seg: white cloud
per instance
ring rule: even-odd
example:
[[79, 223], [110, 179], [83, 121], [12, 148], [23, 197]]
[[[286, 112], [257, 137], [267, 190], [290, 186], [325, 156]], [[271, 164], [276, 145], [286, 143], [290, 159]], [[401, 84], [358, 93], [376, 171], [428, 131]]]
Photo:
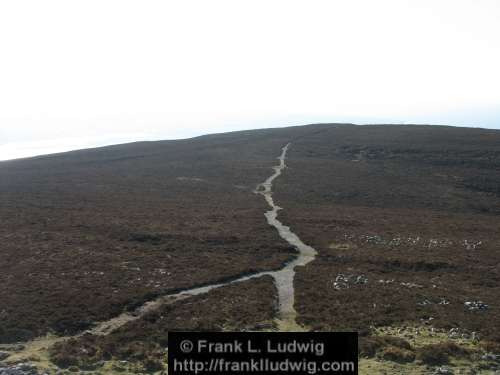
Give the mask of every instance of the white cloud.
[[177, 134], [196, 134], [250, 124], [249, 118], [262, 123], [287, 118], [294, 124], [298, 119], [321, 118], [331, 121], [349, 117], [419, 119], [439, 113], [457, 123], [456, 114], [486, 108], [499, 110], [500, 22], [500, 3], [495, 0], [390, 0], [310, 1], [278, 0], [148, 1], [144, 2], [123, 0], [53, 1], [18, 0], [0, 2], [0, 106], [0, 143], [99, 135], [143, 132], [159, 137], [175, 138]]

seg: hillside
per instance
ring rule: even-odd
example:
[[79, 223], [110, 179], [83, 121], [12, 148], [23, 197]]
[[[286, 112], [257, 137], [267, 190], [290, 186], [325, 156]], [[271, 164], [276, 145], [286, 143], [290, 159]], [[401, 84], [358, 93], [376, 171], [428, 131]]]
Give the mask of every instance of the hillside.
[[[500, 251], [500, 168], [500, 131], [438, 126], [321, 124], [297, 127], [217, 134], [179, 141], [143, 142], [5, 162], [0, 163], [0, 348], [11, 355], [5, 360], [31, 362], [41, 368], [76, 367], [87, 369], [114, 368], [117, 360], [131, 361], [123, 371], [159, 371], [170, 330], [286, 330], [278, 321], [280, 310], [272, 274], [222, 286], [206, 292], [158, 304], [155, 309], [115, 326], [110, 331], [77, 336], [159, 297], [238, 279], [246, 275], [281, 270], [298, 252], [263, 217], [269, 206], [256, 188], [270, 176], [284, 145], [290, 144], [282, 174], [273, 181], [273, 197], [280, 210], [278, 219], [319, 253], [311, 263], [297, 267], [294, 282], [296, 322], [303, 330], [358, 330], [361, 335], [360, 351], [366, 371], [424, 371], [424, 365], [491, 369], [500, 364], [493, 359], [480, 359], [487, 353], [500, 354]], [[38, 360], [27, 360], [34, 353], [14, 347], [18, 343], [36, 342], [49, 333], [49, 350], [37, 350]], [[428, 360], [426, 352], [443, 350], [441, 360]], [[382, 364], [372, 358], [385, 358]]]

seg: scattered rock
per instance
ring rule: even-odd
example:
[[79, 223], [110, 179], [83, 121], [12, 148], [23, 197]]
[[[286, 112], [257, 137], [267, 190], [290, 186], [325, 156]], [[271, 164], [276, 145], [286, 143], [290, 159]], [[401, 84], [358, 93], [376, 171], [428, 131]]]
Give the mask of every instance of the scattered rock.
[[358, 275], [360, 276], [356, 276], [355, 279], [354, 284], [364, 284], [368, 283], [368, 278], [363, 275]]
[[436, 239], [429, 239], [428, 246], [429, 249], [434, 248], [432, 247], [437, 247], [439, 245], [439, 241]]
[[459, 338], [460, 336], [459, 328], [451, 328], [448, 333], [448, 337], [453, 339], [455, 338]]
[[4, 360], [10, 356], [10, 354], [9, 353], [0, 351], [0, 361]]
[[335, 279], [333, 283], [333, 287], [337, 290], [346, 289], [350, 287], [350, 285], [359, 285], [368, 283], [368, 279], [366, 276], [362, 275], [350, 275], [338, 274]]
[[362, 236], [362, 241], [363, 239], [366, 243], [373, 244], [378, 244], [376, 245], [382, 244], [386, 244], [386, 240], [385, 242], [380, 236], [376, 235], [372, 236], [366, 235], [367, 236]]
[[378, 235], [363, 235], [357, 236], [353, 234], [346, 234], [343, 235], [346, 240], [355, 241], [357, 240], [365, 243], [384, 246], [397, 247], [407, 245], [414, 246], [419, 245], [428, 249], [443, 248], [448, 248], [452, 246], [460, 245], [467, 250], [475, 250], [481, 247], [484, 243], [480, 240], [465, 239], [461, 241], [456, 241], [446, 238], [430, 238], [426, 239], [416, 235], [405, 237], [398, 236], [388, 239]]
[[465, 308], [469, 310], [470, 311], [484, 311], [488, 309], [490, 307], [489, 306], [481, 301], [468, 301], [464, 303]]
[[24, 363], [19, 363], [21, 364], [12, 365], [4, 367], [0, 367], [0, 375], [39, 375], [39, 373], [36, 368], [36, 367], [30, 364]]
[[422, 288], [423, 286], [419, 284], [407, 282], [408, 283], [402, 282], [399, 284], [401, 285], [408, 288]]
[[482, 245], [482, 241], [471, 241], [466, 239], [465, 241], [464, 239], [463, 245], [466, 249], [467, 250], [474, 250]]
[[491, 353], [484, 353], [486, 354], [482, 355], [481, 359], [487, 361], [499, 361], [500, 359], [500, 355], [498, 355]]
[[444, 298], [440, 298], [438, 302], [432, 301], [428, 299], [425, 299], [417, 303], [418, 305], [422, 306], [433, 305], [435, 304], [445, 306], [450, 304], [450, 302]]
[[474, 331], [473, 332], [469, 332], [464, 330], [462, 330], [459, 328], [451, 328], [447, 333], [448, 337], [451, 339], [461, 339], [466, 340], [477, 341], [481, 338], [480, 337], [479, 333]]
[[334, 289], [339, 290], [345, 289], [349, 288], [349, 285], [347, 283], [339, 282], [334, 282], [333, 285]]
[[434, 317], [429, 317], [425, 318], [421, 318], [420, 320], [423, 324], [430, 325], [431, 323], [434, 319]]
[[450, 368], [446, 366], [441, 366], [443, 367], [439, 367], [435, 370], [434, 374], [445, 375], [450, 375], [454, 374], [454, 371]]

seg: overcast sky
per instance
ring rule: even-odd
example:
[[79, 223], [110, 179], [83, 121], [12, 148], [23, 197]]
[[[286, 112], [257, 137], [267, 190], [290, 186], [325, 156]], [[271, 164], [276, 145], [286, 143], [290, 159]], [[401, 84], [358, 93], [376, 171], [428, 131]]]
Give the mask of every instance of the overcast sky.
[[122, 0], [50, 1], [0, 0], [0, 160], [44, 153], [145, 139], [170, 139], [236, 129], [291, 125], [315, 122], [385, 122], [436, 123], [500, 128], [500, 1], [496, 0], [338, 0], [272, 0], [132, 1]]

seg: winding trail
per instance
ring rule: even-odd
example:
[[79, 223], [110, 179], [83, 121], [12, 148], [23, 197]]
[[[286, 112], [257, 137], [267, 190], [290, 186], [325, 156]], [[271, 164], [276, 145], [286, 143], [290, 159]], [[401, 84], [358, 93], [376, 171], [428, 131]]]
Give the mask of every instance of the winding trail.
[[278, 323], [280, 330], [304, 330], [296, 322], [296, 312], [294, 306], [294, 298], [295, 292], [294, 285], [295, 267], [303, 266], [314, 260], [317, 253], [315, 249], [303, 243], [297, 235], [291, 231], [289, 227], [284, 225], [277, 219], [278, 213], [282, 208], [274, 204], [272, 188], [274, 180], [279, 177], [286, 166], [286, 155], [291, 144], [287, 144], [278, 158], [280, 164], [273, 167], [275, 172], [264, 182], [258, 185], [255, 193], [263, 195], [271, 209], [264, 214], [270, 226], [275, 227], [281, 237], [298, 250], [298, 256], [292, 261], [288, 263], [280, 270], [259, 272], [228, 281], [190, 289], [174, 294], [162, 296], [152, 301], [147, 302], [135, 311], [131, 313], [124, 313], [114, 318], [99, 324], [87, 332], [96, 335], [106, 335], [127, 323], [138, 319], [148, 313], [157, 309], [161, 306], [194, 296], [207, 293], [212, 290], [228, 285], [253, 279], [268, 275], [273, 277], [278, 291], [279, 307], [279, 316]]
[[266, 212], [265, 215], [269, 224], [277, 229], [280, 236], [297, 249], [299, 253], [297, 258], [290, 262], [281, 270], [269, 273], [274, 278], [278, 291], [280, 316], [278, 320], [278, 326], [281, 331], [291, 331], [304, 330], [303, 327], [297, 324], [296, 319], [297, 314], [294, 307], [295, 295], [294, 280], [296, 267], [305, 265], [314, 260], [317, 253], [315, 249], [303, 243], [297, 235], [291, 231], [289, 227], [284, 225], [277, 219], [278, 213], [282, 208], [275, 204], [272, 195], [272, 184], [275, 179], [280, 176], [282, 172], [286, 167], [286, 155], [291, 144], [289, 142], [283, 149], [279, 158], [280, 164], [274, 167], [275, 173], [257, 188], [257, 192], [264, 196], [271, 210]]
[[[274, 180], [279, 177], [286, 166], [286, 156], [291, 143], [282, 148], [282, 153], [278, 158], [279, 164], [273, 167], [275, 172], [265, 181], [257, 186], [255, 193], [263, 196], [271, 209], [264, 214], [270, 226], [275, 227], [281, 237], [298, 250], [297, 258], [287, 263], [281, 270], [260, 272], [248, 275], [232, 280], [189, 289], [173, 294], [161, 296], [154, 300], [147, 302], [133, 312], [126, 312], [112, 319], [99, 323], [91, 329], [76, 335], [63, 337], [51, 335], [38, 338], [26, 344], [24, 350], [13, 354], [8, 358], [8, 362], [17, 362], [26, 360], [34, 353], [40, 354], [41, 351], [45, 351], [54, 344], [72, 338], [77, 338], [85, 334], [106, 335], [128, 323], [139, 319], [148, 313], [156, 310], [161, 306], [194, 296], [207, 293], [212, 290], [228, 285], [253, 279], [268, 275], [273, 277], [278, 291], [279, 314], [277, 324], [280, 331], [302, 331], [306, 329], [296, 322], [297, 313], [294, 307], [295, 297], [294, 279], [296, 267], [305, 265], [314, 260], [317, 253], [315, 249], [302, 242], [299, 237], [277, 219], [278, 213], [282, 208], [274, 203], [272, 189]], [[45, 356], [44, 362], [48, 362], [48, 358]]]

